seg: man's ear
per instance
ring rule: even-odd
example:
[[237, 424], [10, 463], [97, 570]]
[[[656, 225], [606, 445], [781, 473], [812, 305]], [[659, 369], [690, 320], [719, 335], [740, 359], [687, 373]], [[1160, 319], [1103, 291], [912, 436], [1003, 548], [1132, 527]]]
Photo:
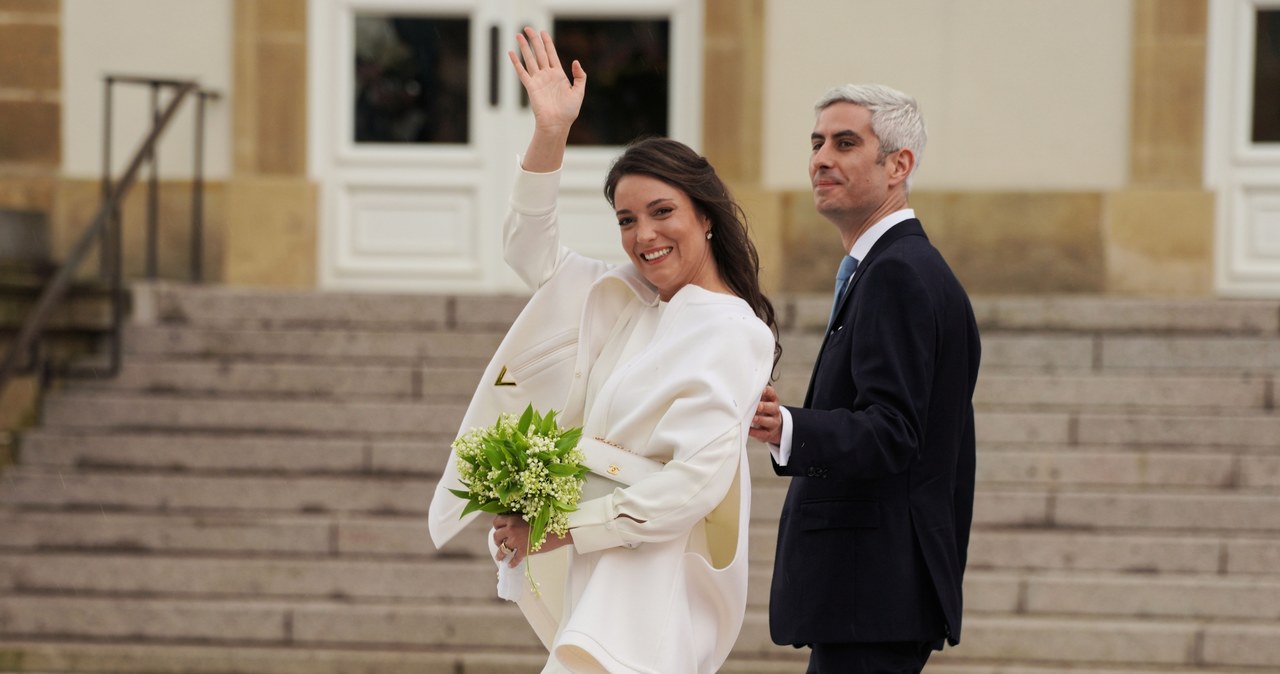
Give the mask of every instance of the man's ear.
[[915, 164], [915, 157], [913, 151], [908, 148], [902, 148], [895, 152], [885, 159], [888, 164], [890, 184], [895, 184], [905, 181], [910, 174]]

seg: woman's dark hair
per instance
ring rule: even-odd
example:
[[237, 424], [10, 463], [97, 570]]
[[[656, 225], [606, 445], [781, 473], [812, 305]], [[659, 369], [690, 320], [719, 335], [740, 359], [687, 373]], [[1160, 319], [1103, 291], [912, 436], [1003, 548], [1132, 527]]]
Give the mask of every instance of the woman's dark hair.
[[628, 175], [645, 175], [659, 180], [684, 192], [698, 210], [710, 220], [712, 236], [709, 242], [721, 278], [735, 294], [747, 302], [758, 317], [769, 326], [775, 337], [775, 367], [781, 353], [778, 337], [779, 332], [774, 307], [759, 286], [759, 255], [748, 234], [746, 217], [709, 161], [682, 143], [668, 138], [648, 137], [634, 140], [613, 163], [606, 178], [603, 194], [613, 207], [616, 188], [621, 178]]

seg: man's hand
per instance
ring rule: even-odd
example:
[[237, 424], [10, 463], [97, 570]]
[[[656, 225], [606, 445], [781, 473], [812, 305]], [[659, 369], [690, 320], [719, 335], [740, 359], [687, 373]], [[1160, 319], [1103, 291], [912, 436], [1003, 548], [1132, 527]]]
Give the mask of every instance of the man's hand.
[[777, 392], [771, 385], [766, 385], [754, 416], [749, 433], [750, 437], [775, 445], [780, 445], [781, 439], [782, 417]]

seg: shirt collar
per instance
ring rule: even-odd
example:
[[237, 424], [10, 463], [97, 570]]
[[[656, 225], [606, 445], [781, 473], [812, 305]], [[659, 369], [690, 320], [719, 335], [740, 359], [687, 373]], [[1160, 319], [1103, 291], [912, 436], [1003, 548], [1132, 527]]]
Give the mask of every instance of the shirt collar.
[[913, 209], [908, 208], [896, 211], [885, 216], [866, 231], [856, 240], [849, 254], [860, 262], [865, 259], [876, 242], [888, 231], [894, 226], [902, 222], [916, 217]]

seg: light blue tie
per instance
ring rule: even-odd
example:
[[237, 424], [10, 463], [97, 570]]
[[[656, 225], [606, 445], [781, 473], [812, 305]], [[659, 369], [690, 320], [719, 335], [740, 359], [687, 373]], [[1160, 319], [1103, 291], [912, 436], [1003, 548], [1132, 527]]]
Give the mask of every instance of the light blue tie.
[[856, 258], [846, 255], [842, 260], [837, 272], [833, 302], [828, 328], [832, 325], [842, 296], [850, 279], [853, 275], [856, 268], [859, 262]]

